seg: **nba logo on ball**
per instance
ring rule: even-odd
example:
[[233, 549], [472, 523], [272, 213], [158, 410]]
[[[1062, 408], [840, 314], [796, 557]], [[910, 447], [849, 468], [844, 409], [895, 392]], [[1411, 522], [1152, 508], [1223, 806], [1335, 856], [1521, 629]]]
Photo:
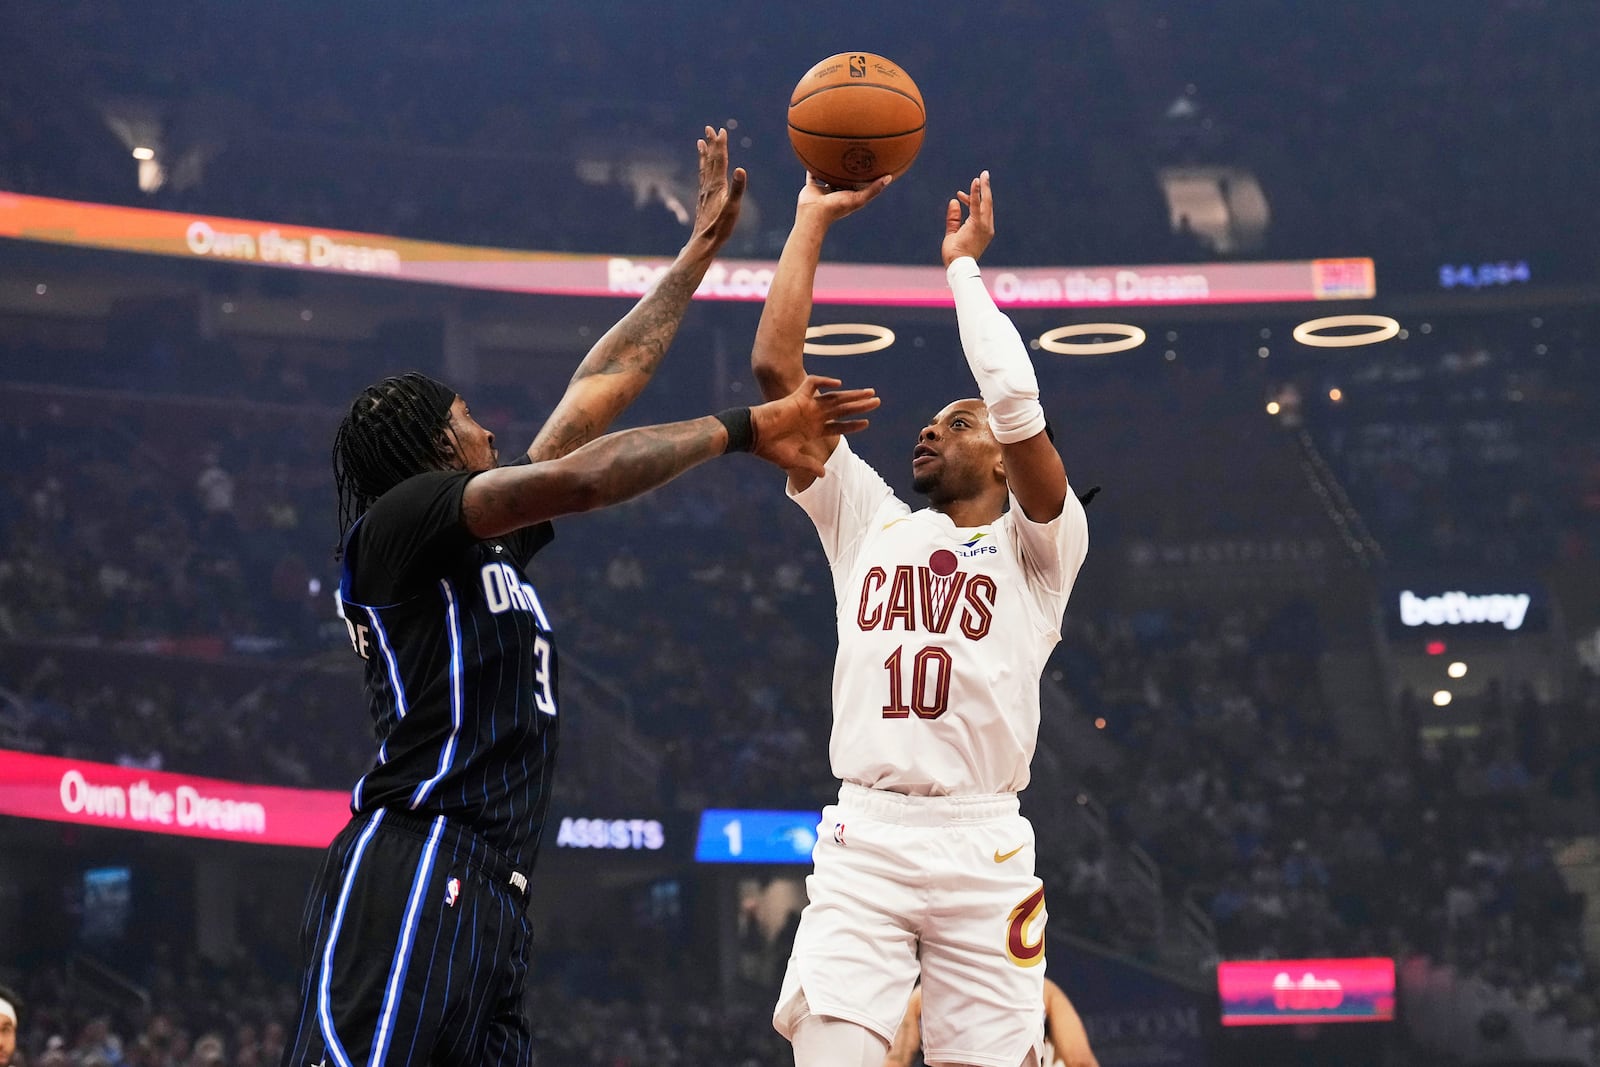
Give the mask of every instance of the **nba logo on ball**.
[[447, 880], [446, 887], [445, 902], [447, 907], [453, 907], [459, 898], [460, 888], [459, 878], [452, 877]]
[[812, 177], [833, 187], [862, 187], [884, 176], [902, 174], [916, 158], [924, 138], [926, 117], [922, 95], [912, 78], [893, 61], [873, 53], [838, 53], [817, 63], [797, 84], [790, 98], [788, 120], [790, 143]]

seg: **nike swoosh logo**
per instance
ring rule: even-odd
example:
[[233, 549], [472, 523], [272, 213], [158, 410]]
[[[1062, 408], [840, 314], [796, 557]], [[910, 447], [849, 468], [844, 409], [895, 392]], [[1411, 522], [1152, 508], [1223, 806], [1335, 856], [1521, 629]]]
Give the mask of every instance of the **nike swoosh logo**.
[[997, 849], [994, 854], [994, 861], [996, 864], [1005, 862], [1016, 855], [1027, 846], [1023, 845], [1003, 854]]

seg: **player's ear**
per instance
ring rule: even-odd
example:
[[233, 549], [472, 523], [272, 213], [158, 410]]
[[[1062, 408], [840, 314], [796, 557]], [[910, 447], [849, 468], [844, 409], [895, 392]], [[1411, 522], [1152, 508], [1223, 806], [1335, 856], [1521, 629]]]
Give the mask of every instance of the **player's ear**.
[[460, 466], [459, 452], [455, 435], [452, 427], [448, 424], [440, 429], [436, 439], [436, 447], [441, 461], [446, 469], [454, 469]]
[[993, 472], [995, 478], [1000, 485], [1008, 485], [1003, 450], [996, 460]]

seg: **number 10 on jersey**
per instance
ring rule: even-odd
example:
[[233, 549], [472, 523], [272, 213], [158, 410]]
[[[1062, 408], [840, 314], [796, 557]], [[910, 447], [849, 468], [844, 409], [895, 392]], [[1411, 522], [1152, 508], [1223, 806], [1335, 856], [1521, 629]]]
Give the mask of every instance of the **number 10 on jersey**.
[[939, 646], [925, 646], [912, 657], [908, 668], [903, 646], [898, 648], [883, 662], [888, 674], [889, 698], [882, 710], [884, 718], [908, 718], [913, 711], [921, 719], [936, 719], [947, 710], [953, 661], [949, 652]]

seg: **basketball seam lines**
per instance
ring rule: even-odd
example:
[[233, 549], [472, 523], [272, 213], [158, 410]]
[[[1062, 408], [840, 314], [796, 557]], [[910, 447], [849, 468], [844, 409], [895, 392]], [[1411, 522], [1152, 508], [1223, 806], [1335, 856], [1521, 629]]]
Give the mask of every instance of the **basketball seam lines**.
[[925, 129], [925, 124], [909, 130], [894, 133], [873, 135], [845, 135], [826, 133], [810, 130], [795, 126], [791, 122], [788, 129], [801, 134], [841, 141], [860, 141], [889, 139], [906, 136], [920, 132]]
[[919, 108], [925, 114], [925, 104], [907, 92], [891, 86], [868, 82], [854, 83], [845, 82], [840, 84], [824, 86], [816, 89], [797, 99], [791, 99], [790, 109], [818, 94], [835, 89], [851, 87], [878, 89], [891, 92], [917, 104]]

